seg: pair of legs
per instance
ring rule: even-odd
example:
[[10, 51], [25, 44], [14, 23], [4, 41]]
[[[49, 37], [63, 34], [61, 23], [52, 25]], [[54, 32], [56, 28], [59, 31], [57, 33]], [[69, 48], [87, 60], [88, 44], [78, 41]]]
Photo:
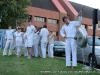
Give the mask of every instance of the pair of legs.
[[31, 58], [32, 54], [32, 47], [27, 47], [28, 51], [28, 58]]
[[47, 42], [41, 41], [41, 50], [42, 58], [46, 58], [46, 54]]
[[51, 58], [55, 57], [53, 55], [53, 48], [54, 44], [49, 44], [48, 47], [48, 56]]
[[71, 38], [67, 38], [69, 39], [66, 39], [66, 52], [65, 50], [66, 56], [66, 66], [71, 66], [71, 52], [72, 54], [72, 68], [76, 66], [77, 66], [77, 52], [76, 54], [77, 50], [77, 45], [75, 40]]
[[33, 50], [32, 55], [33, 53], [35, 57], [38, 57], [39, 53], [38, 55], [38, 41], [35, 41], [33, 44]]
[[6, 43], [5, 47], [3, 51], [3, 56], [6, 55], [7, 55], [7, 50], [9, 46], [10, 48], [9, 49], [8, 56], [11, 55], [12, 55], [12, 50], [13, 40], [7, 40]]
[[21, 46], [18, 46], [16, 47], [17, 51], [17, 56], [20, 57], [21, 55], [21, 51], [22, 47]]

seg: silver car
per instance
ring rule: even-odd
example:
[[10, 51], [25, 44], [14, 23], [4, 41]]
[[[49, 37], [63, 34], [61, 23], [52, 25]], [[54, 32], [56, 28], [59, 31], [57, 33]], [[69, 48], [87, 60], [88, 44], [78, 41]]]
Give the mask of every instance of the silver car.
[[[77, 60], [80, 61], [87, 63], [89, 63], [90, 66], [92, 66], [92, 44], [93, 40], [92, 42], [92, 37], [88, 37], [87, 39], [87, 43], [88, 42], [86, 47], [84, 48], [77, 47]], [[100, 40], [97, 36], [95, 39], [95, 52], [94, 63], [94, 67], [97, 67], [97, 65], [100, 65]]]

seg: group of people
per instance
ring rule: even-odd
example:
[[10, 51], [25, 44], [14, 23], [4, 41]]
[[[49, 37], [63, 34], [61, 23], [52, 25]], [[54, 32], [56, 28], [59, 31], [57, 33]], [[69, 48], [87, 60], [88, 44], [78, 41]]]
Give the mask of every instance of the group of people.
[[[29, 25], [28, 25], [25, 33], [24, 34], [22, 33], [20, 28], [18, 28], [18, 29], [14, 34], [14, 42], [16, 46], [16, 52], [19, 58], [20, 57], [21, 53], [22, 44], [24, 43], [25, 56], [29, 56], [27, 57], [30, 58], [33, 56], [38, 57], [39, 54], [41, 56], [39, 57], [46, 58], [46, 53], [47, 43], [48, 45], [48, 56], [52, 58], [53, 58], [53, 54], [54, 38], [54, 34], [53, 36], [52, 32], [49, 32], [46, 25], [44, 25], [42, 29], [38, 28], [33, 25], [32, 26], [30, 22]], [[65, 50], [66, 60], [66, 67], [67, 67], [71, 66], [70, 54], [72, 51], [72, 68], [73, 68], [77, 66], [77, 46], [76, 42], [74, 38], [76, 33], [76, 27], [81, 25], [82, 21], [82, 13], [79, 13], [78, 16], [79, 16], [79, 20], [77, 21], [70, 21], [68, 17], [64, 16], [62, 19], [65, 24], [62, 27], [60, 31], [60, 35], [64, 38], [65, 38], [66, 45], [64, 46], [66, 46]], [[11, 47], [13, 43], [13, 38], [12, 34], [13, 30], [12, 32], [11, 27], [10, 25], [9, 28], [6, 32], [6, 41], [7, 39], [5, 47], [3, 51], [3, 56], [6, 55], [6, 52], [9, 45], [10, 45], [10, 49], [8, 55], [12, 55], [12, 52]]]
[[20, 57], [21, 56], [21, 52], [24, 48], [24, 56], [27, 56], [28, 60], [29, 59], [33, 56], [37, 57], [39, 56], [43, 58], [46, 58], [46, 52], [48, 52], [48, 56], [51, 58], [55, 57], [53, 55], [54, 38], [54, 35], [52, 31], [48, 31], [47, 26], [48, 25], [44, 25], [42, 28], [40, 27], [35, 26], [31, 24], [31, 23], [30, 21], [26, 29], [26, 32], [22, 32], [20, 27], [18, 27], [17, 26], [16, 31], [12, 30], [12, 26], [10, 25], [8, 26], [8, 30], [6, 30], [5, 41], [6, 41], [5, 43], [5, 47], [3, 51], [3, 56], [7, 55], [7, 50], [9, 46], [9, 49], [8, 56], [12, 55], [12, 47], [14, 43], [15, 45], [15, 54], [18, 56], [16, 57]]

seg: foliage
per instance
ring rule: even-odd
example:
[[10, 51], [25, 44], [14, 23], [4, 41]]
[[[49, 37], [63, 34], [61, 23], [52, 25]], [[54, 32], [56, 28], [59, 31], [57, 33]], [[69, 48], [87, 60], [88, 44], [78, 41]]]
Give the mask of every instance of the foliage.
[[2, 2], [0, 4], [0, 13], [2, 16], [1, 28], [7, 28], [7, 26], [11, 24], [14, 28], [16, 25], [16, 21], [19, 20], [18, 24], [22, 24], [23, 23], [27, 20], [29, 16], [28, 17], [28, 13], [26, 9], [30, 4], [30, 0], [2, 0]]

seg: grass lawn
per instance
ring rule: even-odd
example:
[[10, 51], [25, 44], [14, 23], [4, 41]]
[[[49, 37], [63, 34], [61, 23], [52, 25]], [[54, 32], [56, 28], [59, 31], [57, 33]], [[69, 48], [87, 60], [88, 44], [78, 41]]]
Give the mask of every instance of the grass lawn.
[[0, 75], [90, 75], [90, 74], [92, 75], [97, 74], [95, 75], [100, 75], [100, 72], [94, 71], [95, 70], [89, 71], [82, 71], [83, 64], [82, 66], [82, 64], [78, 64], [78, 65], [75, 69], [71, 69], [71, 67], [67, 68], [65, 66], [65, 60], [57, 58], [57, 57], [52, 58], [48, 58], [48, 57], [44, 59], [43, 59], [39, 57], [38, 58], [32, 57], [32, 59], [27, 59], [27, 58], [23, 56], [19, 57], [19, 58], [14, 55], [14, 51], [12, 56], [4, 56], [3, 58], [2, 54], [2, 50], [0, 50]]

